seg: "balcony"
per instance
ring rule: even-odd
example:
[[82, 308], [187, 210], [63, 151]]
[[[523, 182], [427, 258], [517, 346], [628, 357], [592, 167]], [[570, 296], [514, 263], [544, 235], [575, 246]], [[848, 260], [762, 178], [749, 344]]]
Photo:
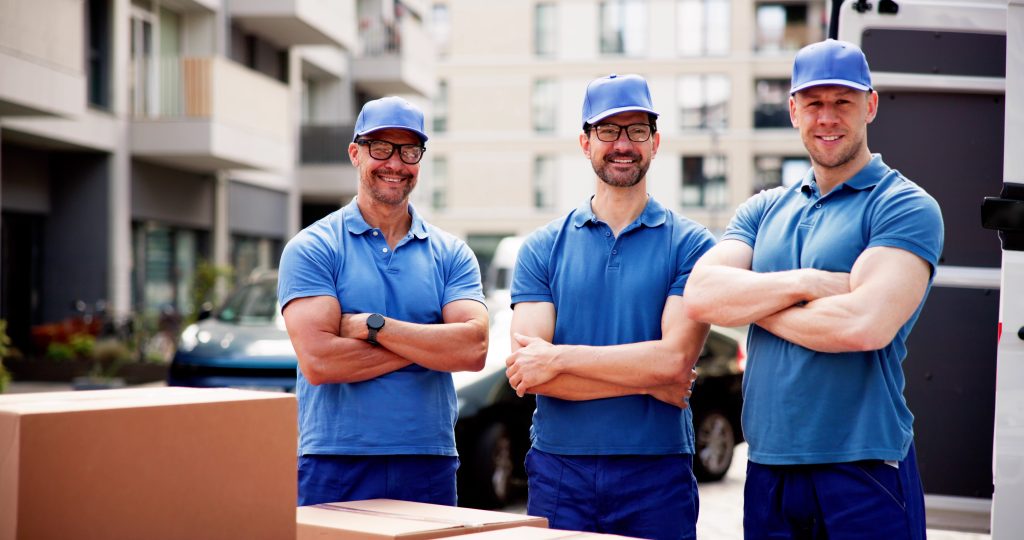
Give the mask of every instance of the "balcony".
[[354, 0], [232, 0], [229, 4], [232, 19], [248, 31], [282, 47], [288, 47], [302, 45], [335, 45], [353, 51], [356, 43], [356, 34], [354, 22], [356, 13]]
[[362, 52], [352, 61], [352, 74], [356, 86], [369, 94], [379, 96], [401, 94], [431, 95], [436, 84], [435, 63], [436, 54], [433, 40], [420, 24], [410, 17], [401, 18], [396, 22], [377, 17], [360, 20], [360, 34], [362, 38]]
[[207, 172], [222, 169], [255, 169], [277, 171], [288, 169], [293, 158], [292, 144], [289, 139], [289, 93], [284, 84], [221, 57], [168, 57], [155, 62], [138, 61], [132, 67], [132, 113], [131, 148], [133, 156], [179, 168]]
[[350, 125], [304, 125], [301, 129], [301, 165], [297, 174], [301, 193], [304, 197], [335, 200], [355, 193], [357, 184], [357, 171], [351, 164], [347, 151], [348, 146], [352, 139], [354, 127]]
[[67, 2], [55, 0], [40, 0], [32, 2], [5, 3], [3, 9], [11, 12], [0, 14], [0, 116], [43, 116], [71, 118], [82, 115], [86, 111], [87, 96], [85, 66], [83, 10], [81, 2]]

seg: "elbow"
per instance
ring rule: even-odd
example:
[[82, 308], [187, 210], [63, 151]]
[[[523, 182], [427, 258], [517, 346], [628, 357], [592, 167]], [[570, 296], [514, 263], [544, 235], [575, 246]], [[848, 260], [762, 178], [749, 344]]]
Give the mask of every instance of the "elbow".
[[313, 386], [319, 386], [326, 383], [343, 382], [348, 381], [340, 381], [335, 378], [330, 380], [326, 368], [327, 363], [325, 359], [311, 354], [299, 355], [298, 362], [298, 367], [306, 381]]
[[480, 371], [485, 367], [488, 351], [488, 336], [486, 330], [479, 339], [474, 341], [467, 349], [466, 370], [476, 372]]
[[879, 350], [891, 344], [895, 337], [897, 331], [891, 331], [885, 328], [880, 328], [876, 325], [863, 324], [865, 325], [856, 325], [847, 332], [839, 341], [840, 346], [842, 350], [834, 352], [865, 352]]
[[750, 321], [728, 319], [724, 317], [719, 305], [714, 299], [700, 293], [698, 286], [696, 292], [690, 292], [694, 287], [689, 284], [684, 292], [683, 314], [689, 319], [694, 321], [722, 326], [739, 326], [745, 324]]

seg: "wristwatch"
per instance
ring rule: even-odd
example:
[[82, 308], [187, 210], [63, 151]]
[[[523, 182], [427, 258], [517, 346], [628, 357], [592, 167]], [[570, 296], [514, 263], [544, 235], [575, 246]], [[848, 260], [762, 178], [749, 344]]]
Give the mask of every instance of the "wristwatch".
[[367, 320], [368, 336], [365, 340], [375, 346], [380, 344], [376, 340], [377, 334], [384, 326], [385, 320], [382, 314], [374, 313], [369, 316]]

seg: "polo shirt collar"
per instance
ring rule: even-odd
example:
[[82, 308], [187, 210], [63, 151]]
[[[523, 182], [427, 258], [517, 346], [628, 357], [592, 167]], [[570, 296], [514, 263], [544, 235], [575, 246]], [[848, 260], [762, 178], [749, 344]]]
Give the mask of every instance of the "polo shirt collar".
[[[365, 220], [358, 206], [356, 197], [345, 207], [344, 214], [344, 220], [346, 229], [352, 234], [361, 235], [373, 228]], [[410, 233], [420, 240], [428, 237], [428, 232], [425, 223], [420, 216], [411, 203], [409, 203], [408, 210], [412, 218], [412, 222], [410, 228]]]
[[[880, 154], [872, 154], [871, 160], [860, 170], [852, 177], [837, 187], [840, 188], [845, 186], [851, 189], [861, 191], [875, 187], [888, 171], [888, 166], [883, 162]], [[814, 175], [813, 167], [807, 173], [801, 183], [800, 190], [806, 194], [816, 194], [819, 192]]]
[[[648, 200], [643, 211], [638, 219], [641, 224], [648, 227], [656, 227], [664, 224], [667, 218], [667, 211], [661, 204], [648, 194]], [[587, 222], [595, 222], [600, 221], [593, 212], [591, 204], [593, 196], [584, 201], [574, 212], [573, 223], [577, 228], [584, 226]]]

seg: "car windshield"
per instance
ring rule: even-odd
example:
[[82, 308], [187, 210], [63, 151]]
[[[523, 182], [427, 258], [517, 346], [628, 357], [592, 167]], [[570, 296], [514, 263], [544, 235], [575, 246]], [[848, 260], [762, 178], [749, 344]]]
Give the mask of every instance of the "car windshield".
[[222, 321], [242, 324], [251, 323], [265, 323], [272, 322], [277, 313], [276, 280], [269, 280], [243, 286], [230, 296], [218, 313], [217, 318]]

